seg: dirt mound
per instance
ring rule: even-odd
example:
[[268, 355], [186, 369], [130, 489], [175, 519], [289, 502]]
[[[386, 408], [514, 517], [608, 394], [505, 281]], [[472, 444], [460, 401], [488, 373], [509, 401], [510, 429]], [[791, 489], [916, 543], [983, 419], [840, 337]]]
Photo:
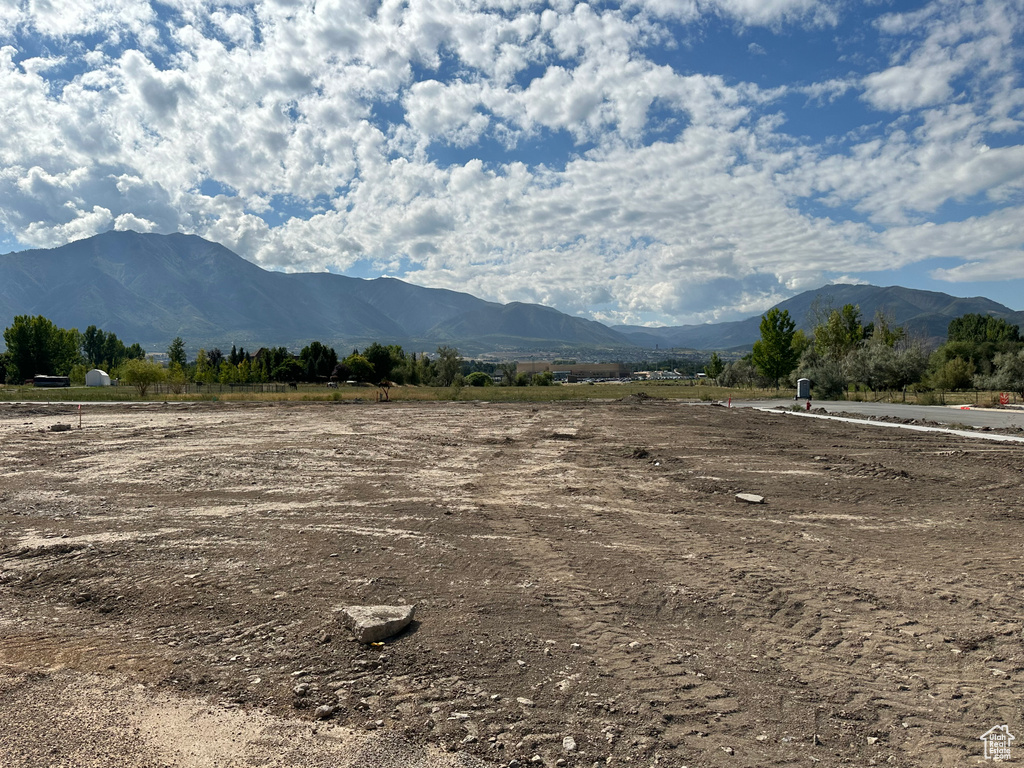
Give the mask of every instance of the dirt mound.
[[641, 404], [651, 402], [664, 402], [666, 398], [650, 395], [644, 392], [638, 392], [618, 399], [617, 402], [636, 404]]

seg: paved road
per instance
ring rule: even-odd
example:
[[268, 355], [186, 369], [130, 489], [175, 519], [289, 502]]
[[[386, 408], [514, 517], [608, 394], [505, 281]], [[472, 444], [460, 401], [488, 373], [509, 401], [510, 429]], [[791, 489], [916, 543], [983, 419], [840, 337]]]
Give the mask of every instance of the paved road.
[[[833, 414], [858, 414], [868, 416], [891, 416], [900, 418], [925, 420], [942, 424], [992, 428], [1013, 427], [1024, 428], [1024, 409], [979, 409], [972, 406], [969, 410], [963, 410], [958, 407], [926, 406], [892, 403], [877, 403], [846, 401], [824, 401], [812, 400], [812, 406], [816, 409], [820, 407]], [[789, 407], [793, 405], [793, 401], [788, 399], [779, 400], [743, 401], [732, 400], [733, 407], [775, 407], [779, 405]], [[801, 407], [805, 401], [800, 400]]]

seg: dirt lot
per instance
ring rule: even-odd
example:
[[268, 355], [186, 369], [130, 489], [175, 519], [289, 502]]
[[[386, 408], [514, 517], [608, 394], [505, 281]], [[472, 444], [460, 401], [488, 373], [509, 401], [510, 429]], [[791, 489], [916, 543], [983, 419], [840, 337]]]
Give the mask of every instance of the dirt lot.
[[[735, 409], [636, 399], [615, 403], [504, 405], [458, 403], [241, 406], [223, 404], [86, 407], [82, 428], [68, 406], [0, 405], [0, 766], [316, 766], [624, 765], [695, 766], [983, 765], [981, 734], [1002, 723], [1024, 740], [1021, 559], [1024, 542], [1024, 447]], [[416, 603], [418, 623], [380, 648], [357, 645], [337, 619], [340, 606], [370, 603]], [[313, 711], [324, 703], [336, 707], [331, 720], [315, 721]], [[738, 503], [737, 491], [764, 495], [764, 505]]]

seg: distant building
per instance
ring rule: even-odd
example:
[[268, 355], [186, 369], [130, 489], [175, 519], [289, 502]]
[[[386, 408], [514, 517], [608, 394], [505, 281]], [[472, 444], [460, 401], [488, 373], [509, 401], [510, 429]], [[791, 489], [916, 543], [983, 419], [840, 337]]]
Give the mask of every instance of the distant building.
[[560, 378], [565, 378], [569, 380], [590, 379], [616, 379], [628, 377], [630, 373], [622, 363], [582, 363], [559, 361], [519, 361], [517, 365], [517, 373], [524, 373], [530, 375], [548, 371]]
[[105, 372], [99, 369], [92, 369], [87, 372], [85, 378], [86, 387], [94, 387], [111, 386], [111, 381], [109, 375]]

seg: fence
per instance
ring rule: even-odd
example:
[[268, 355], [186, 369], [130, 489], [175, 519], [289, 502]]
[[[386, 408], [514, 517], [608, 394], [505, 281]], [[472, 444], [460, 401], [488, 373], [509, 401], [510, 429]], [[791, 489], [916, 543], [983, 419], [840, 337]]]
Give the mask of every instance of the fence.
[[[223, 384], [189, 383], [182, 385], [173, 385], [166, 382], [162, 382], [150, 386], [146, 394], [164, 394], [215, 395], [233, 393], [286, 393], [290, 388], [293, 392], [296, 388], [288, 384], [272, 383], [241, 383]], [[122, 384], [120, 388], [135, 390]]]

